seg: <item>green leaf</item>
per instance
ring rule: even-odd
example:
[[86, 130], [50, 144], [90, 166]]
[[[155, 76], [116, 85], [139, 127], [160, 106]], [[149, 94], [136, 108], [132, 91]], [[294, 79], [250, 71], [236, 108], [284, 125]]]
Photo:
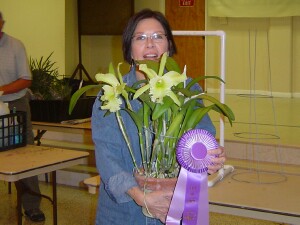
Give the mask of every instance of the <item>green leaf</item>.
[[225, 104], [223, 104], [224, 108], [228, 111], [224, 112], [223, 112], [221, 108], [219, 108], [216, 104], [213, 108], [213, 110], [221, 114], [226, 115], [226, 116], [228, 119], [231, 126], [232, 126], [232, 122], [235, 120], [235, 116], [232, 110]]
[[175, 136], [175, 137], [177, 136], [173, 134], [177, 131], [178, 133], [180, 129], [180, 125], [181, 125], [184, 118], [185, 113], [185, 109], [184, 111], [182, 111], [176, 115], [171, 124], [169, 127], [169, 128], [166, 133], [166, 136]]
[[200, 76], [196, 78], [192, 78], [194, 79], [189, 83], [188, 84], [186, 87], [188, 89], [190, 89], [194, 84], [199, 82], [200, 80], [209, 79], [209, 78], [212, 79], [216, 79], [224, 83], [226, 83], [218, 76]]
[[186, 102], [183, 106], [183, 107], [187, 107], [187, 110], [186, 110], [184, 119], [182, 124], [181, 127], [180, 131], [179, 136], [182, 136], [184, 132], [185, 132], [190, 129], [189, 128], [188, 126], [187, 128], [187, 124], [191, 116], [194, 111], [196, 104], [196, 99], [190, 99], [190, 100]]
[[163, 104], [156, 104], [152, 115], [152, 119], [155, 120], [156, 120], [168, 110], [174, 102], [170, 97], [166, 96], [163, 100]]
[[176, 72], [180, 73], [182, 72], [179, 66], [175, 60], [176, 59], [171, 58], [173, 57], [169, 57], [167, 58], [166, 67], [167, 71], [176, 71]]
[[139, 117], [137, 113], [130, 110], [126, 108], [124, 110], [130, 115], [136, 125], [139, 132], [142, 132], [143, 124], [143, 119], [140, 117]]
[[146, 64], [148, 68], [152, 69], [153, 70], [157, 73], [158, 73], [159, 67], [159, 62], [151, 60], [139, 60], [135, 62], [139, 65], [142, 64]]
[[228, 115], [226, 116], [232, 121], [236, 120], [235, 119], [235, 116], [233, 112], [229, 106], [225, 104], [223, 104], [226, 110]]
[[235, 117], [231, 109], [226, 105], [222, 103], [217, 99], [213, 97], [206, 94], [201, 94], [203, 95], [199, 95], [198, 98], [203, 99], [205, 99], [215, 104], [215, 106], [219, 108], [220, 109], [220, 113], [221, 113], [228, 118], [231, 125], [232, 125], [232, 121], [236, 120], [235, 119]]
[[72, 96], [70, 100], [69, 109], [69, 114], [71, 114], [77, 102], [81, 95], [85, 93], [87, 91], [94, 88], [99, 88], [99, 89], [103, 86], [101, 85], [88, 85], [86, 86], [85, 86], [76, 91]]
[[109, 73], [114, 74], [115, 76], [115, 71], [112, 63], [110, 63], [109, 66]]
[[213, 108], [213, 105], [210, 106], [202, 108], [198, 108], [194, 110], [187, 123], [186, 128], [187, 130], [194, 129], [196, 126], [202, 119], [205, 115], [206, 114]]
[[200, 92], [200, 90], [192, 90], [192, 91], [185, 88], [175, 88], [174, 91], [182, 93], [184, 96], [189, 97], [195, 96], [195, 95], [203, 93], [204, 92]]

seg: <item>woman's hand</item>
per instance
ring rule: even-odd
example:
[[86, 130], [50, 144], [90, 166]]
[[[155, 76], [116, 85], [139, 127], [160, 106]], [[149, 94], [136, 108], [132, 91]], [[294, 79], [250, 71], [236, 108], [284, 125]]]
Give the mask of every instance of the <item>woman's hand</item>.
[[214, 164], [209, 166], [208, 167], [208, 173], [211, 174], [215, 173], [222, 168], [223, 168], [226, 158], [224, 148], [220, 146], [218, 149], [209, 150], [208, 153], [210, 155], [214, 156], [211, 160], [211, 162]]
[[138, 187], [134, 187], [129, 190], [128, 189], [128, 193], [133, 199], [137, 204], [147, 209], [149, 214], [150, 214], [155, 218], [159, 219], [161, 222], [165, 223], [166, 218], [169, 208], [171, 200], [173, 193], [172, 191], [154, 191], [146, 193]]
[[144, 206], [153, 217], [157, 218], [163, 223], [165, 223], [167, 214], [169, 209], [170, 204], [173, 193], [172, 191], [154, 191], [152, 192], [146, 193], [144, 201]]

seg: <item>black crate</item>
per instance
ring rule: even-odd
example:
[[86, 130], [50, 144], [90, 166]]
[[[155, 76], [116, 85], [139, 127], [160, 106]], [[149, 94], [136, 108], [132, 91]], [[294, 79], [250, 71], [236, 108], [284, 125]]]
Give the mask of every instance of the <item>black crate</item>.
[[25, 146], [27, 142], [26, 139], [26, 112], [15, 112], [17, 113], [12, 113], [5, 115], [0, 116], [0, 151], [3, 151], [11, 149], [20, 147]]

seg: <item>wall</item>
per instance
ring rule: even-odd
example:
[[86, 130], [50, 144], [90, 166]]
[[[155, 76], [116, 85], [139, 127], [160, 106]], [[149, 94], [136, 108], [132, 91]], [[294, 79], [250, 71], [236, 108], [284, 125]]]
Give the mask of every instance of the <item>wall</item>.
[[[241, 19], [225, 19], [210, 17], [206, 17], [206, 30], [223, 30], [227, 33], [226, 76], [226, 93], [249, 93], [249, 89], [255, 86], [256, 90], [262, 94], [269, 94], [271, 86], [274, 95], [288, 97], [300, 97], [300, 22], [300, 17], [281, 18]], [[53, 51], [52, 61], [56, 61], [61, 74], [71, 75], [74, 71], [78, 62], [77, 9], [76, 0], [53, 0], [49, 1], [31, 0], [24, 1], [12, 0], [0, 0], [1, 10], [6, 21], [4, 31], [22, 40], [26, 47], [28, 55], [35, 58], [46, 57]], [[123, 60], [121, 49], [121, 36], [82, 36], [82, 56], [83, 64], [92, 78], [98, 72], [107, 72], [107, 67], [110, 62], [117, 63]], [[207, 74], [218, 74], [216, 63], [218, 56], [218, 39], [207, 39], [207, 66], [206, 70]], [[165, 1], [159, 0], [135, 0], [135, 12], [146, 7], [165, 12]], [[209, 91], [215, 91], [219, 89], [219, 84], [207, 83]], [[271, 68], [269, 71], [268, 49], [267, 40], [269, 44]], [[269, 78], [270, 71], [272, 75], [272, 85], [270, 85]], [[250, 81], [250, 67], [252, 79]], [[256, 75], [254, 84], [254, 74]]]
[[295, 94], [294, 96], [296, 97], [300, 97], [300, 61], [299, 63], [300, 59], [300, 17], [296, 17], [294, 18], [293, 19], [293, 37], [292, 41], [293, 49], [293, 55], [292, 66], [293, 72], [292, 89]]
[[0, 11], [2, 11], [5, 21], [4, 33], [5, 32], [21, 40], [24, 44], [26, 48], [28, 56], [39, 59], [42, 56], [47, 57], [52, 52], [54, 52], [52, 60], [57, 62], [57, 65], [61, 73], [65, 73], [65, 1], [57, 0], [46, 1], [34, 0], [28, 0], [24, 1], [16, 0], [0, 0]]
[[65, 49], [64, 53], [65, 61], [65, 70], [64, 74], [67, 75], [72, 75], [76, 68], [79, 62], [78, 43], [78, 30], [77, 26], [78, 22], [77, 13], [77, 0], [66, 0], [65, 3]]
[[[108, 66], [111, 61], [115, 66], [120, 62], [123, 61], [122, 46], [122, 40], [121, 36], [108, 36], [110, 35], [104, 36], [82, 36], [82, 58], [83, 64], [92, 78], [94, 78], [94, 75], [99, 72], [106, 73], [108, 70]], [[134, 7], [135, 12], [140, 10], [144, 8], [149, 8], [157, 10], [164, 12], [164, 0], [136, 0]]]
[[[300, 97], [299, 74], [299, 50], [299, 17], [267, 18], [228, 18], [206, 17], [206, 30], [224, 30], [226, 33], [226, 93], [235, 94], [247, 94], [251, 93], [284, 97]], [[207, 74], [218, 74], [218, 70], [215, 64], [208, 63], [213, 61], [219, 56], [217, 40], [208, 40], [206, 53], [207, 65]], [[218, 89], [218, 85], [208, 81], [209, 91], [214, 92]]]

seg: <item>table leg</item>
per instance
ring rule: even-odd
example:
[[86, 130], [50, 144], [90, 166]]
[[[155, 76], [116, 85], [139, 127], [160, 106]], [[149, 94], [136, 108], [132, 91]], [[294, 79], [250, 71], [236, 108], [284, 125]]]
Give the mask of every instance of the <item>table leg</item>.
[[41, 145], [41, 141], [40, 141], [42, 137], [46, 132], [48, 130], [37, 130], [37, 134], [34, 138], [34, 141], [37, 141], [37, 145], [40, 146]]
[[52, 198], [53, 204], [53, 224], [56, 225], [57, 225], [57, 193], [56, 178], [56, 171], [52, 171], [52, 182], [53, 196], [53, 200]]
[[[46, 130], [39, 130], [38, 128], [36, 136], [34, 137], [34, 141], [37, 141], [37, 146], [40, 146], [41, 144], [41, 139], [43, 135], [48, 131]], [[45, 177], [45, 182], [48, 183], [48, 175], [46, 172]]]
[[18, 189], [20, 188], [15, 188], [17, 189], [17, 213], [18, 225], [22, 225], [22, 204], [21, 200], [23, 192], [22, 194], [22, 190]]

